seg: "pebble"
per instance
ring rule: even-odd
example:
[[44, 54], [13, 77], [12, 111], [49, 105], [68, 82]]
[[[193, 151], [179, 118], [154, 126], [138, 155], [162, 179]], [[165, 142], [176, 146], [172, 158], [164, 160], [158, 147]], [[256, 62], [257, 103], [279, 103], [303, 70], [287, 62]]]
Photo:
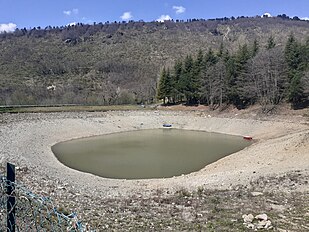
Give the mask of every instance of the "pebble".
[[247, 214], [249, 215], [243, 215], [242, 217], [245, 223], [251, 223], [253, 221], [254, 217], [252, 214]]
[[255, 218], [255, 219], [262, 220], [266, 221], [268, 219], [266, 214], [258, 214], [260, 215], [256, 215]]
[[263, 195], [263, 193], [261, 192], [251, 192], [251, 195], [254, 197]]

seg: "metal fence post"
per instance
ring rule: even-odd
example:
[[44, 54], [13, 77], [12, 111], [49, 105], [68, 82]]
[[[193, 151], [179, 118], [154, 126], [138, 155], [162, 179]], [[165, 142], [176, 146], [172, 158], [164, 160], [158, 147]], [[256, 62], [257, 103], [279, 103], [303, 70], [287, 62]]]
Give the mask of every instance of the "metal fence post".
[[15, 186], [15, 165], [8, 163], [7, 164], [7, 197], [8, 195], [7, 204], [7, 232], [15, 232], [15, 198], [14, 194]]

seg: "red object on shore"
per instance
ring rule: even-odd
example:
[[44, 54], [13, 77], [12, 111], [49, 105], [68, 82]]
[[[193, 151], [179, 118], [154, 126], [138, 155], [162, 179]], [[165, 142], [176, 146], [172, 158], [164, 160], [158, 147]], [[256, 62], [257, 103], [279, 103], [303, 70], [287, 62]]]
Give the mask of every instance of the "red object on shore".
[[252, 140], [252, 137], [250, 136], [244, 136], [243, 139], [250, 140]]

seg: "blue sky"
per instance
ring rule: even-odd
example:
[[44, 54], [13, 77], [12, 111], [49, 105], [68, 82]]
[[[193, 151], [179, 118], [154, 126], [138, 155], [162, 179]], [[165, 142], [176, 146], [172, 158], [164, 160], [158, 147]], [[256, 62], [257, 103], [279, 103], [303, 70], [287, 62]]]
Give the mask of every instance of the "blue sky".
[[209, 18], [239, 16], [250, 16], [261, 15], [267, 12], [274, 16], [285, 13], [291, 17], [296, 15], [302, 18], [309, 18], [309, 0], [0, 0], [0, 32], [4, 30], [8, 31], [17, 28], [31, 28], [39, 26], [44, 27], [49, 25], [54, 26], [59, 26], [77, 22], [87, 23], [113, 21], [132, 20], [140, 20], [149, 21], [174, 18], [172, 19], [204, 18], [209, 20]]

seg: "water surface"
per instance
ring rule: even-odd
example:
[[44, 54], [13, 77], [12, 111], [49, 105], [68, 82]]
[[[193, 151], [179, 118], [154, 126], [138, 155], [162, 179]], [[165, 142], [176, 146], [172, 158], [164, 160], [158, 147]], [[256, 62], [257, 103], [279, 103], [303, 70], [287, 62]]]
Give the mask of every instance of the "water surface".
[[85, 172], [92, 173], [96, 175], [109, 178], [130, 179], [159, 178], [177, 176], [197, 171], [203, 168], [207, 165], [225, 156], [238, 151], [251, 144], [240, 137], [215, 133], [209, 133], [205, 132], [173, 129], [152, 129], [150, 130], [144, 130], [111, 134], [73, 140], [59, 143], [53, 146], [52, 149], [58, 160], [67, 166]]

